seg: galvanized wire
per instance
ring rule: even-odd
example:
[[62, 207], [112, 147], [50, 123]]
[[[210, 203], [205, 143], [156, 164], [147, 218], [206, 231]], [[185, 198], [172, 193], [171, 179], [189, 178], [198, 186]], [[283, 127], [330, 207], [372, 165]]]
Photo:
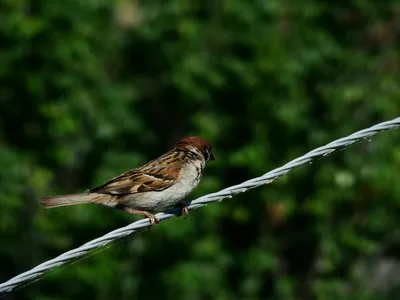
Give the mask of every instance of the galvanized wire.
[[[186, 203], [190, 210], [196, 209], [206, 205], [211, 202], [221, 201], [225, 198], [230, 198], [234, 195], [262, 185], [267, 184], [291, 171], [292, 169], [311, 162], [317, 159], [328, 155], [335, 151], [343, 149], [351, 145], [364, 139], [368, 139], [380, 132], [398, 127], [400, 124], [400, 117], [390, 121], [384, 122], [363, 130], [359, 131], [348, 136], [334, 141], [322, 147], [317, 148], [300, 157], [293, 160], [288, 163], [261, 176], [224, 189], [218, 192], [206, 195], [192, 201]], [[51, 270], [72, 260], [81, 257], [94, 249], [99, 248], [113, 241], [138, 232], [148, 227], [150, 224], [148, 219], [143, 219], [127, 226], [114, 230], [103, 236], [93, 240], [77, 248], [64, 253], [57, 257], [41, 264], [28, 271], [14, 277], [0, 285], [0, 294], [9, 292], [18, 286], [25, 285]], [[156, 215], [160, 221], [174, 217], [179, 213], [179, 209], [173, 209]]]

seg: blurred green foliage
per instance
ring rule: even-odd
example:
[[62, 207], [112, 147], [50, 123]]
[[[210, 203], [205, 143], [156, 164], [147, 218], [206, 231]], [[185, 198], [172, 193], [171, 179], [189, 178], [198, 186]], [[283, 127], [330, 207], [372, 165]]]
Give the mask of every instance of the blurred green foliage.
[[[400, 112], [399, 65], [400, 5], [398, 1], [338, 1], [220, 0], [212, 1], [66, 0], [62, 1], [0, 0], [0, 280], [4, 281], [44, 261], [135, 220], [131, 215], [92, 205], [45, 210], [37, 200], [43, 195], [84, 191], [126, 170], [138, 166], [168, 150], [180, 136], [197, 134], [213, 142], [217, 160], [209, 164], [204, 179], [191, 199], [264, 173], [314, 148], [355, 131], [398, 116]], [[378, 270], [389, 256], [392, 268], [399, 264], [399, 242], [388, 240], [400, 225], [400, 132], [391, 131], [366, 142], [297, 170], [269, 185], [190, 213], [189, 219], [177, 218], [157, 225], [153, 230], [123, 240], [98, 253], [67, 267], [56, 269], [43, 279], [9, 295], [10, 299], [209, 299], [383, 299], [398, 298], [400, 282], [394, 274], [383, 276]]]

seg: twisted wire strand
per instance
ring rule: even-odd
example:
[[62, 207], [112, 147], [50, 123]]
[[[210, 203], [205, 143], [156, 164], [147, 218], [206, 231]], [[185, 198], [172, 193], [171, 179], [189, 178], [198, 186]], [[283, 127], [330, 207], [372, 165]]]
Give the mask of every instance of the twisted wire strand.
[[[389, 121], [383, 122], [369, 128], [361, 130], [346, 137], [338, 139], [324, 146], [315, 149], [291, 161], [286, 164], [263, 175], [224, 189], [218, 192], [206, 195], [186, 203], [190, 210], [196, 209], [206, 205], [211, 202], [221, 201], [225, 198], [230, 198], [234, 195], [248, 191], [250, 189], [269, 183], [286, 174], [295, 168], [311, 162], [317, 159], [328, 155], [336, 151], [341, 150], [351, 145], [364, 139], [369, 139], [374, 135], [383, 131], [395, 128], [400, 126], [400, 117]], [[64, 253], [35, 267], [32, 269], [14, 277], [0, 285], [0, 294], [10, 292], [15, 288], [33, 281], [54, 268], [80, 257], [97, 248], [99, 248], [115, 240], [138, 232], [148, 227], [150, 224], [148, 219], [143, 219], [124, 227], [114, 230], [103, 236], [88, 242], [79, 247]], [[156, 215], [160, 221], [174, 217], [179, 213], [179, 209], [172, 209]]]

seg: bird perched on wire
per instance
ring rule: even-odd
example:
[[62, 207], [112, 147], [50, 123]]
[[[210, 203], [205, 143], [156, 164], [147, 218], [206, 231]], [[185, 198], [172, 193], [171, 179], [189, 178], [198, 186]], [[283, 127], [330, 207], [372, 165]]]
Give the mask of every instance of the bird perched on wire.
[[212, 145], [207, 141], [199, 136], [181, 138], [172, 150], [140, 167], [128, 171], [120, 175], [109, 180], [100, 186], [89, 190], [86, 193], [44, 197], [39, 200], [47, 208], [89, 203], [101, 204], [110, 207], [124, 210], [128, 213], [142, 215], [148, 218], [151, 226], [160, 221], [152, 214], [164, 210], [174, 207], [179, 206], [186, 217], [189, 212], [183, 201], [187, 195], [193, 191], [199, 183], [202, 177], [206, 163], [210, 160], [214, 160], [215, 158], [212, 152]]

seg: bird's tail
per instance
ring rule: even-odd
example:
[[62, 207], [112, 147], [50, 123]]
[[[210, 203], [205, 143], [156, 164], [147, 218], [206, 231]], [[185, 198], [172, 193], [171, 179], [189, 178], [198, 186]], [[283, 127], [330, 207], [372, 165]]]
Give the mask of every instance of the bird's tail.
[[73, 194], [67, 195], [53, 196], [43, 197], [40, 199], [40, 203], [44, 205], [47, 208], [51, 208], [56, 207], [73, 205], [94, 202], [101, 195], [94, 193], [85, 193], [83, 194]]

